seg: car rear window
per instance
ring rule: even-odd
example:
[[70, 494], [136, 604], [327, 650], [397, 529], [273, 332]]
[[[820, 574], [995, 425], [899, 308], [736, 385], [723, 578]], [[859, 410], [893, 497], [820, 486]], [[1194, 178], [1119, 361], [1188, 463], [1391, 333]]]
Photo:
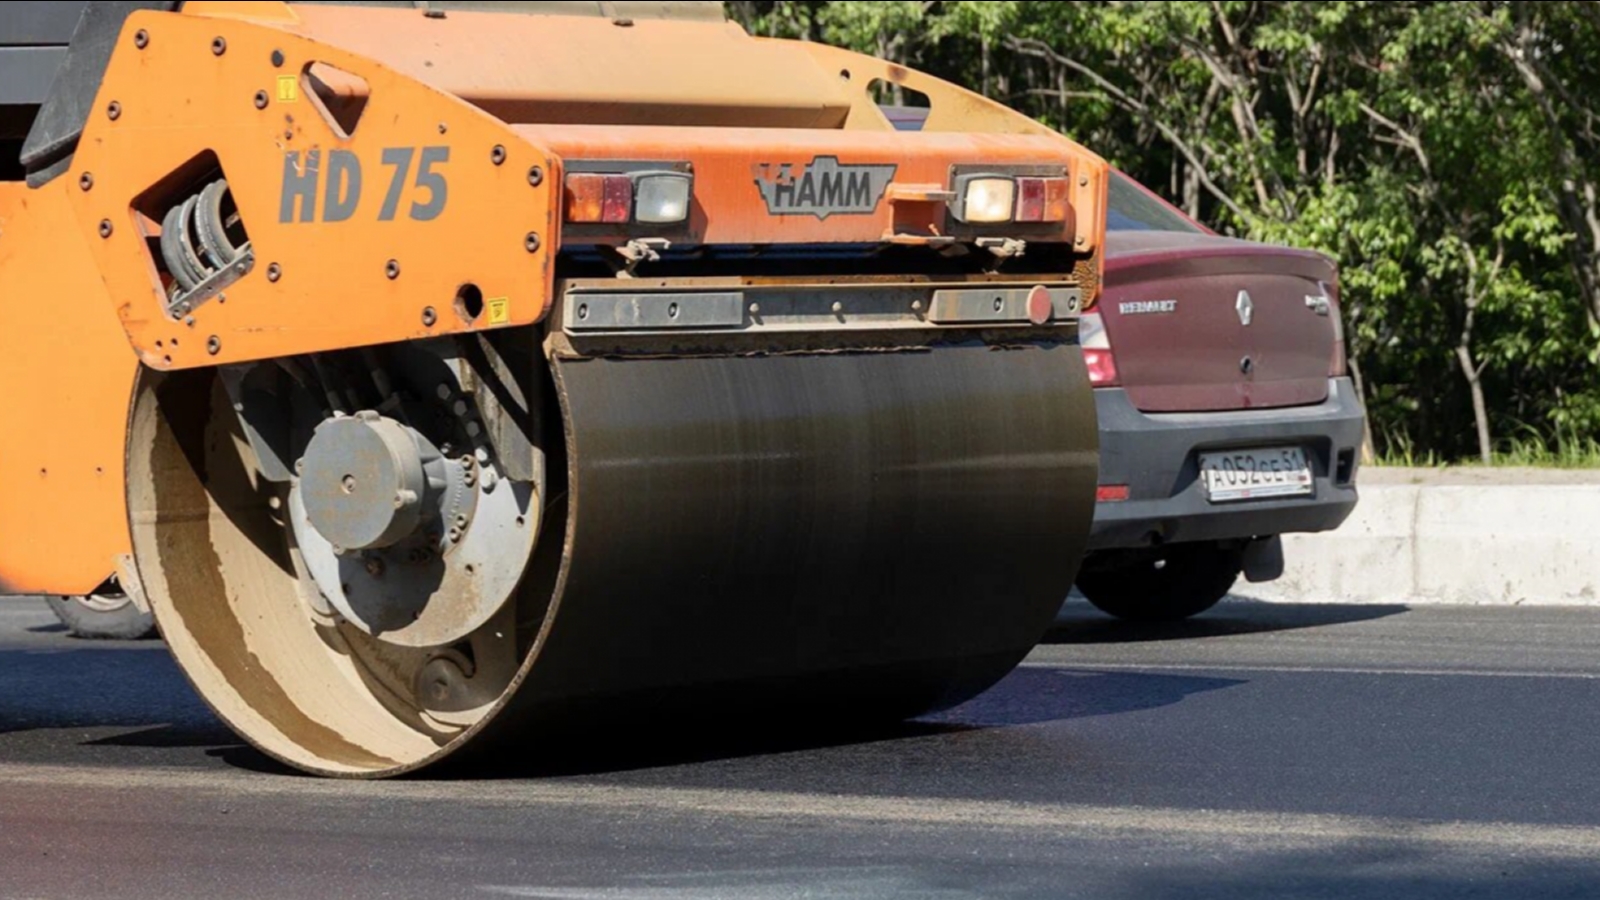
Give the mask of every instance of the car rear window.
[[1173, 207], [1146, 190], [1125, 174], [1114, 171], [1110, 182], [1107, 231], [1152, 231], [1198, 233], [1204, 232]]

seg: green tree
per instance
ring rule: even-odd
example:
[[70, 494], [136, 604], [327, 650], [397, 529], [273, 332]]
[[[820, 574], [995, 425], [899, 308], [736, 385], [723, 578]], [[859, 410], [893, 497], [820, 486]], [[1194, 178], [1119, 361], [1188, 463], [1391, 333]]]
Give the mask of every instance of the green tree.
[[1377, 443], [1447, 458], [1489, 458], [1511, 438], [1590, 441], [1600, 423], [1600, 157], [1596, 88], [1600, 86], [1600, 4], [1581, 2], [1265, 2], [1261, 0], [1181, 0], [1177, 2], [854, 2], [733, 3], [734, 13], [756, 31], [828, 41], [914, 65], [986, 93], [1073, 136], [1224, 233], [1320, 249], [1339, 260], [1353, 371], [1368, 405]]

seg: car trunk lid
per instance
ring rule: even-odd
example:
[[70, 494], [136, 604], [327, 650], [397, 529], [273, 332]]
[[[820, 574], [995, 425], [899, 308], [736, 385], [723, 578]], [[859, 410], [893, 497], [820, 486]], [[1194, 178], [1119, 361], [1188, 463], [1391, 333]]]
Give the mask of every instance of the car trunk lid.
[[1317, 253], [1227, 239], [1205, 234], [1146, 231], [1118, 231], [1108, 234], [1105, 293], [1099, 307], [1123, 387], [1136, 407], [1147, 412], [1183, 412], [1285, 407], [1321, 403], [1327, 398], [1330, 366], [1337, 338], [1336, 271], [1330, 260]]

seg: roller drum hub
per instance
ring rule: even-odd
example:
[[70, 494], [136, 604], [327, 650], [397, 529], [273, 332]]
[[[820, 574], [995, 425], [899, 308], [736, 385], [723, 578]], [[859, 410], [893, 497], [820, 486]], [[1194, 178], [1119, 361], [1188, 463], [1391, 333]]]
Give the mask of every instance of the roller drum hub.
[[[394, 420], [369, 412], [357, 416], [330, 419], [318, 427], [301, 463], [301, 490], [306, 513], [315, 529], [336, 547], [346, 550], [372, 550], [390, 547], [418, 531], [425, 519], [425, 503], [429, 490], [422, 436]], [[430, 446], [428, 455], [438, 457], [438, 452]]]
[[421, 649], [446, 647], [468, 639], [500, 610], [514, 591], [532, 548], [537, 519], [535, 492], [530, 484], [500, 484], [497, 461], [488, 446], [458, 458], [446, 458], [441, 444], [410, 425], [372, 411], [323, 420], [314, 430], [298, 465], [286, 506], [301, 566], [309, 581], [308, 599], [315, 613], [348, 623], [389, 646]]

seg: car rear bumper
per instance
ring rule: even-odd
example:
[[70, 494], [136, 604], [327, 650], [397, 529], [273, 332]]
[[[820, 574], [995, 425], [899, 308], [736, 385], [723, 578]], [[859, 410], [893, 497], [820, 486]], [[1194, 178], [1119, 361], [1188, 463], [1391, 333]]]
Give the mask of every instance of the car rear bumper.
[[[1136, 409], [1121, 388], [1096, 389], [1101, 445], [1100, 485], [1128, 485], [1130, 500], [1098, 504], [1090, 550], [1140, 548], [1160, 544], [1252, 538], [1336, 529], [1352, 513], [1357, 501], [1355, 479], [1364, 431], [1364, 411], [1350, 378], [1330, 379], [1328, 400], [1316, 406], [1230, 412], [1147, 414]], [[1286, 446], [1304, 446], [1316, 478], [1313, 496], [1220, 505], [1210, 503], [1199, 475], [1200, 452]]]

